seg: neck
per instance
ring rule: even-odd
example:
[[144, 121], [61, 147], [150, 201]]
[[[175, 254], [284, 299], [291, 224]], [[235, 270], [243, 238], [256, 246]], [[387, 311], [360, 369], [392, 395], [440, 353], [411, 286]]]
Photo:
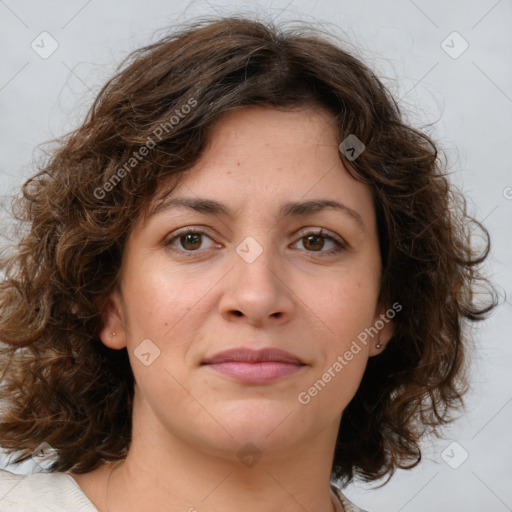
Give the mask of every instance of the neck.
[[[84, 475], [72, 475], [101, 512], [136, 511], [200, 512], [209, 511], [237, 512], [242, 509], [246, 512], [301, 512], [305, 510], [319, 512], [331, 512], [335, 510], [329, 485], [334, 445], [339, 423], [333, 424], [331, 431], [301, 441], [300, 445], [287, 446], [285, 450], [267, 446], [261, 450], [250, 444], [232, 440], [232, 450], [193, 443], [180, 437], [180, 433], [171, 435], [158, 421], [148, 421], [149, 411], [136, 410], [145, 406], [139, 402], [134, 405], [134, 419], [131, 443], [127, 457], [123, 461], [107, 464], [95, 471]], [[136, 418], [144, 418], [143, 422], [136, 421]]]

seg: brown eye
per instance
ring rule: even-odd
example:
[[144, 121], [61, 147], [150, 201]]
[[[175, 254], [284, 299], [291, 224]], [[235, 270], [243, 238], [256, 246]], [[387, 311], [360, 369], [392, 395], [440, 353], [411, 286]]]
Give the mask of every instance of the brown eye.
[[179, 239], [182, 247], [187, 250], [195, 250], [201, 247], [202, 239], [202, 235], [198, 233], [189, 233], [185, 235], [182, 235]]
[[325, 242], [325, 237], [318, 235], [309, 235], [304, 237], [303, 238], [303, 245], [307, 250], [316, 251], [323, 249]]
[[346, 249], [345, 243], [335, 238], [334, 236], [323, 230], [305, 232], [297, 241], [294, 245], [297, 249], [301, 249], [307, 253], [309, 253], [315, 257], [326, 257], [335, 255], [340, 253]]
[[177, 253], [186, 254], [190, 254], [195, 253], [200, 254], [214, 246], [213, 240], [206, 233], [199, 229], [185, 228], [187, 229], [179, 230], [172, 236], [165, 241], [165, 245], [171, 250]]

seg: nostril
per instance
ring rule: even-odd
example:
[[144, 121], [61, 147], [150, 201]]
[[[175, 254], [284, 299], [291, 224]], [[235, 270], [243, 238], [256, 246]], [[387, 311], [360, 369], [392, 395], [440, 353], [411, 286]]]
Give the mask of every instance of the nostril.
[[237, 310], [236, 309], [233, 313], [236, 314], [234, 315], [239, 317], [244, 315], [243, 314], [241, 311]]

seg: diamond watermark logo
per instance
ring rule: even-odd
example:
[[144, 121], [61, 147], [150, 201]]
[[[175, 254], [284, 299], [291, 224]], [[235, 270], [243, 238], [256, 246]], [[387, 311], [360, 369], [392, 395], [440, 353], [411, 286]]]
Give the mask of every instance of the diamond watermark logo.
[[43, 31], [31, 42], [31, 47], [42, 59], [46, 59], [50, 57], [59, 47], [59, 43], [47, 32]]
[[460, 444], [454, 441], [441, 452], [441, 456], [444, 461], [453, 469], [457, 469], [466, 461], [469, 456], [469, 454]]
[[237, 456], [241, 463], [250, 468], [257, 464], [261, 458], [262, 454], [260, 450], [252, 443], [248, 442], [237, 452]]
[[469, 48], [469, 44], [458, 31], [452, 31], [441, 43], [441, 48], [453, 59], [457, 59]]
[[134, 355], [146, 366], [150, 365], [159, 357], [161, 352], [159, 348], [149, 339], [144, 339], [136, 348], [134, 351]]
[[353, 161], [357, 158], [364, 152], [365, 148], [364, 143], [357, 138], [354, 134], [351, 134], [341, 142], [338, 147], [339, 151], [350, 161]]
[[238, 255], [248, 263], [254, 262], [263, 252], [263, 248], [252, 236], [247, 237], [237, 246], [236, 251]]

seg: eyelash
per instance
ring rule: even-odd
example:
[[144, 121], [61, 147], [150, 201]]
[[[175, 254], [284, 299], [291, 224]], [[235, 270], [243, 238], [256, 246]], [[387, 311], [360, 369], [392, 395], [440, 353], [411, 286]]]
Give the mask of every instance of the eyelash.
[[[346, 249], [347, 247], [345, 243], [340, 241], [328, 234], [323, 228], [316, 230], [305, 231], [294, 244], [310, 236], [318, 236], [323, 238], [326, 240], [334, 242], [335, 247], [328, 250], [312, 251], [305, 251], [315, 255], [315, 257], [323, 257], [336, 254]], [[196, 256], [198, 253], [202, 252], [201, 249], [192, 250], [178, 249], [173, 246], [174, 241], [178, 240], [182, 237], [191, 234], [205, 236], [212, 239], [207, 232], [199, 228], [188, 227], [177, 231], [163, 243], [172, 251], [188, 257]]]

